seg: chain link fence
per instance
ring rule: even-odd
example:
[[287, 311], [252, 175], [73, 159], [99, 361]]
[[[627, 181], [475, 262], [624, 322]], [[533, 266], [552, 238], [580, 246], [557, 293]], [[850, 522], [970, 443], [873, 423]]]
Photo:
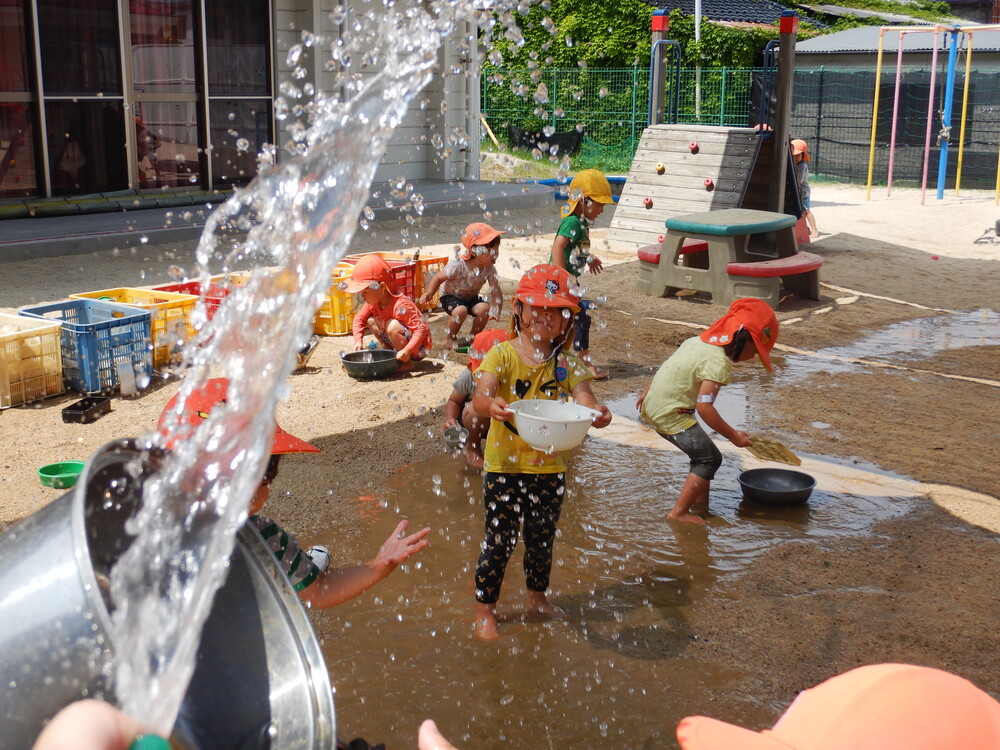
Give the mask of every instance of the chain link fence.
[[[507, 137], [507, 125], [548, 136], [578, 128], [585, 132], [574, 162], [577, 168], [600, 165], [606, 172], [627, 173], [649, 114], [649, 71], [644, 69], [536, 69], [484, 68], [481, 111], [499, 138]], [[930, 100], [930, 69], [908, 69], [902, 75], [899, 91], [893, 180], [914, 183], [921, 180], [929, 105], [931, 109], [931, 157], [928, 161], [928, 181], [936, 181], [938, 138], [947, 138], [950, 145], [946, 179], [953, 181], [957, 167], [959, 138], [963, 144], [962, 186], [993, 188], [1000, 140], [1000, 70], [974, 68], [970, 74], [964, 133], [962, 129], [965, 71], [957, 71], [951, 130], [944, 134], [940, 122], [945, 77], [936, 76], [933, 104]], [[810, 143], [812, 175], [854, 183], [866, 183], [870, 148], [875, 69], [818, 69], [796, 70], [791, 117], [791, 134]], [[704, 68], [682, 69], [676, 80], [665, 80], [665, 101], [677, 100], [677, 122], [728, 127], [750, 127], [760, 119], [762, 69]], [[873, 178], [878, 183], [886, 182], [895, 87], [893, 71], [882, 71]]]

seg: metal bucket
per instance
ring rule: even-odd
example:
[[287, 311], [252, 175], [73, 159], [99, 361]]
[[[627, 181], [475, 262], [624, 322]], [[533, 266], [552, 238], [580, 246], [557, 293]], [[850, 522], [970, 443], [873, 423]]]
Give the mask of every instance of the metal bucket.
[[[129, 440], [106, 445], [91, 459], [75, 488], [0, 536], [0, 727], [0, 750], [29, 748], [47, 720], [65, 705], [87, 696], [117, 703], [112, 682], [115, 646], [109, 610], [99, 583], [131, 542], [123, 527], [138, 506], [143, 481], [155, 470], [155, 458]], [[244, 526], [239, 535], [226, 582], [217, 593], [200, 641], [197, 664], [171, 738], [176, 746], [197, 750], [302, 749], [329, 750], [335, 743], [334, 706], [329, 678], [318, 642], [296, 593], [256, 530]]]

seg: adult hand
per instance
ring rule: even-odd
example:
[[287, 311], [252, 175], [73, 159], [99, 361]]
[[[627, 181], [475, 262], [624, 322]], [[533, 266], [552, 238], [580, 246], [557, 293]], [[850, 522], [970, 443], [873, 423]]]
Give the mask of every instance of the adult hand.
[[421, 724], [418, 736], [418, 750], [458, 750], [448, 740], [443, 737], [437, 727], [433, 720], [428, 719]]
[[136, 720], [128, 716], [110, 704], [94, 700], [82, 700], [65, 707], [48, 723], [34, 744], [33, 750], [128, 750], [138, 740], [136, 746], [148, 750], [169, 750], [169, 743], [164, 739], [147, 733], [144, 727]]

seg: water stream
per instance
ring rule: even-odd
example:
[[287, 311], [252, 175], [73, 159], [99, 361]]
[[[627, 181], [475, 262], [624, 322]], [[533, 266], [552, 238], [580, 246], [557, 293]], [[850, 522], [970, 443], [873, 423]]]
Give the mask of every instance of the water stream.
[[[117, 690], [126, 711], [168, 736], [190, 678], [200, 630], [222, 579], [251, 496], [261, 477], [273, 430], [275, 407], [300, 347], [308, 338], [318, 298], [328, 290], [332, 270], [348, 247], [378, 163], [393, 128], [401, 121], [410, 99], [428, 82], [441, 40], [471, 8], [453, 3], [390, 3], [359, 16], [350, 40], [323, 40], [308, 33], [289, 53], [289, 64], [295, 66], [309, 53], [331, 57], [329, 70], [339, 71], [345, 100], [309, 93], [286, 81], [275, 109], [280, 125], [286, 124], [294, 158], [264, 167], [256, 179], [212, 213], [197, 251], [200, 277], [226, 271], [234, 261], [250, 258], [258, 263], [250, 282], [228, 298], [187, 349], [179, 412], [188, 393], [208, 377], [228, 377], [231, 383], [227, 402], [197, 431], [186, 430], [175, 419], [166, 441], [172, 453], [156, 481], [146, 484], [142, 509], [131, 530], [139, 535], [111, 576], [118, 663]], [[233, 246], [219, 241], [230, 227], [248, 232], [246, 241]], [[313, 120], [307, 129], [287, 115], [302, 107]], [[349, 75], [352, 56], [364, 62], [365, 75]]]

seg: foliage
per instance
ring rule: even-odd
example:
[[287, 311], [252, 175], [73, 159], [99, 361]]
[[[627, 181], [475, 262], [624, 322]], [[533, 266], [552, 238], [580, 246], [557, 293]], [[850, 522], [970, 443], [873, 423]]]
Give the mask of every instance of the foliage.
[[[939, 21], [951, 18], [952, 13], [948, 3], [935, 0], [908, 0], [904, 2], [891, 0], [838, 0], [837, 5], [844, 8], [851, 8], [905, 15], [930, 21]], [[859, 26], [870, 25], [887, 25], [883, 19], [875, 17], [868, 17], [848, 16], [852, 25], [846, 25], [840, 28], [840, 21], [835, 22], [832, 31]], [[808, 9], [803, 6], [801, 9], [814, 14], [818, 11]]]
[[[640, 0], [618, 0], [611, 2], [600, 0], [546, 0], [532, 6], [527, 13], [516, 19], [523, 39], [494, 39], [494, 48], [502, 54], [502, 59], [491, 58], [492, 64], [556, 67], [594, 66], [613, 67], [648, 66], [651, 42], [650, 23], [652, 8]], [[503, 26], [509, 27], [509, 19], [503, 19]]]

